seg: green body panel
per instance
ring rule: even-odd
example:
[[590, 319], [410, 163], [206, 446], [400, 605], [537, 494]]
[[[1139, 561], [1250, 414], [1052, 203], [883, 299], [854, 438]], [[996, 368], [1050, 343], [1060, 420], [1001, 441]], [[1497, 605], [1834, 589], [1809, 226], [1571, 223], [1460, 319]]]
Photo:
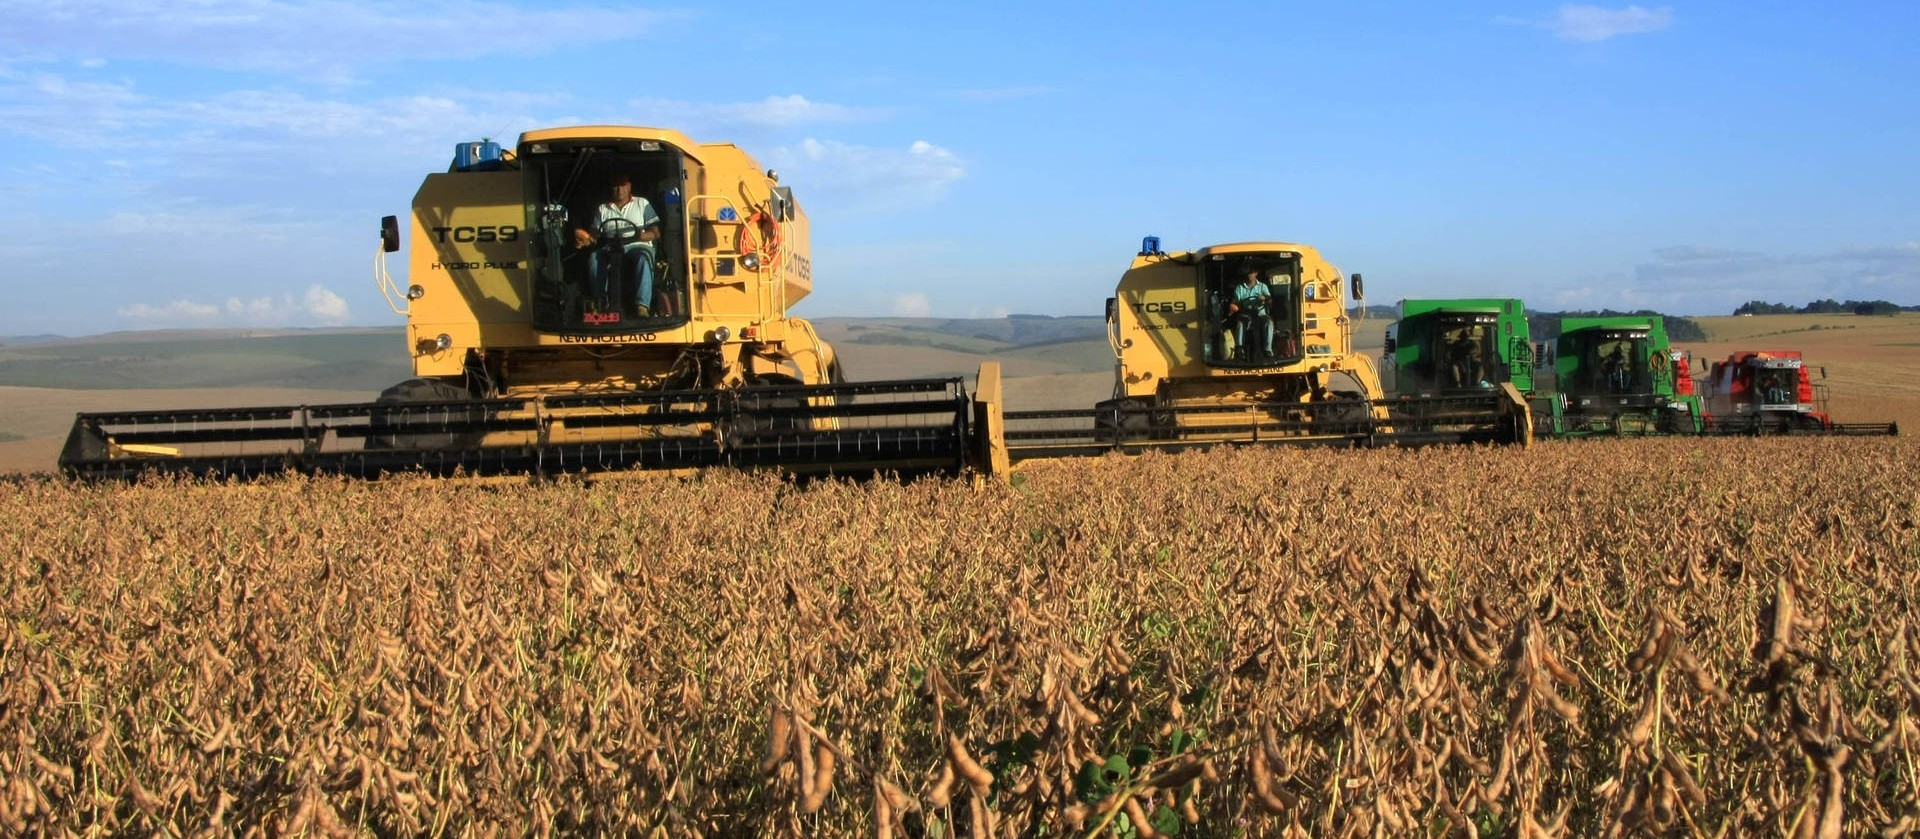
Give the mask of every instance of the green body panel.
[[1509, 382], [1524, 395], [1531, 396], [1535, 390], [1533, 346], [1522, 300], [1478, 298], [1474, 299], [1417, 299], [1400, 301], [1391, 358], [1394, 373], [1393, 396], [1435, 395], [1492, 389]]
[[1691, 388], [1677, 383], [1671, 345], [1662, 318], [1657, 316], [1563, 317], [1554, 350], [1553, 388], [1558, 392], [1547, 431], [1555, 436], [1583, 436], [1593, 434], [1648, 434], [1699, 433], [1704, 430], [1701, 401]]
[[1507, 298], [1403, 299], [1389, 349], [1391, 376], [1389, 395], [1401, 397], [1458, 393], [1510, 383], [1527, 398], [1533, 412], [1535, 436], [1561, 438], [1605, 434], [1699, 433], [1704, 430], [1702, 404], [1690, 385], [1676, 382], [1670, 342], [1662, 318], [1642, 316], [1561, 318], [1560, 333], [1546, 358], [1537, 357], [1522, 300]]

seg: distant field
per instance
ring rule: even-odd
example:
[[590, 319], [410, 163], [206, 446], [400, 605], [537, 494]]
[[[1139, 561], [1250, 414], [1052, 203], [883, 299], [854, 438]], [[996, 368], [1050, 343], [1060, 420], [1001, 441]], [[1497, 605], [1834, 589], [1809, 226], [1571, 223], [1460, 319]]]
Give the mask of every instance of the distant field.
[[293, 387], [376, 391], [408, 375], [403, 333], [397, 328], [329, 330], [128, 333], [0, 346], [0, 386], [70, 389]]
[[378, 390], [345, 390], [282, 388], [148, 388], [113, 390], [81, 390], [0, 386], [0, 436], [0, 473], [51, 470], [76, 413], [140, 409], [163, 409], [229, 407], [256, 405], [310, 405], [371, 400], [378, 395]]
[[[76, 411], [358, 401], [409, 375], [396, 329], [297, 331], [131, 333], [0, 346], [0, 472], [49, 470]], [[1112, 395], [1112, 356], [1100, 318], [1014, 318], [967, 320], [930, 318], [820, 319], [819, 332], [836, 347], [849, 376], [856, 380], [974, 376], [983, 361], [1000, 361], [1010, 408], [1045, 409], [1089, 406]], [[1892, 421], [1920, 429], [1920, 313], [1895, 316], [1787, 315], [1697, 318], [1710, 339], [1677, 345], [1694, 353], [1697, 374], [1712, 360], [1742, 349], [1799, 349], [1817, 372], [1824, 370], [1832, 414], [1841, 421]], [[1378, 356], [1389, 319], [1370, 316], [1356, 328], [1355, 348]]]
[[1891, 316], [1817, 315], [1772, 315], [1745, 317], [1716, 317], [1696, 319], [1708, 333], [1708, 342], [1678, 344], [1679, 348], [1693, 352], [1699, 373], [1711, 362], [1742, 350], [1797, 350], [1803, 353], [1818, 383], [1824, 382], [1831, 396], [1830, 411], [1838, 421], [1897, 421], [1906, 429], [1920, 428], [1920, 347], [1912, 343], [1920, 331], [1920, 313]]
[[[138, 332], [0, 345], [0, 473], [51, 470], [75, 412], [363, 401], [411, 374], [398, 328], [377, 329]], [[1015, 317], [968, 320], [926, 318], [822, 319], [817, 324], [822, 335], [836, 347], [849, 376], [857, 380], [940, 377], [974, 378], [982, 361], [1001, 361], [1010, 396], [1020, 405], [1043, 408], [1088, 405], [1111, 394], [1110, 356], [1100, 318]]]

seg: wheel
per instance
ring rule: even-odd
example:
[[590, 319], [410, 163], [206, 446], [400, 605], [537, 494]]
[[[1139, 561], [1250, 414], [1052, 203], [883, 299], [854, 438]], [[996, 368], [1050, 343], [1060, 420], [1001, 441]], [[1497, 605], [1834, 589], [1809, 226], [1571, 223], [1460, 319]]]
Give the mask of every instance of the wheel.
[[761, 392], [757, 392], [756, 388], [791, 386], [799, 383], [782, 378], [753, 381], [736, 393], [741, 411], [735, 421], [732, 436], [743, 437], [774, 435], [811, 429], [813, 423], [805, 410], [808, 406], [806, 398], [799, 396], [775, 396]]
[[1170, 412], [1149, 410], [1151, 404], [1137, 399], [1111, 399], [1097, 403], [1095, 425], [1100, 440], [1121, 444], [1146, 440], [1169, 440], [1178, 438], [1176, 424]]
[[382, 391], [376, 402], [377, 407], [369, 416], [370, 433], [365, 444], [366, 449], [425, 450], [475, 445], [484, 432], [458, 432], [454, 431], [403, 433], [394, 429], [399, 426], [408, 425], [417, 428], [434, 423], [476, 422], [484, 418], [484, 412], [477, 406], [471, 409], [451, 408], [434, 409], [430, 414], [422, 414], [415, 406], [436, 403], [470, 401], [473, 397], [464, 389], [444, 379], [417, 378], [404, 381]]

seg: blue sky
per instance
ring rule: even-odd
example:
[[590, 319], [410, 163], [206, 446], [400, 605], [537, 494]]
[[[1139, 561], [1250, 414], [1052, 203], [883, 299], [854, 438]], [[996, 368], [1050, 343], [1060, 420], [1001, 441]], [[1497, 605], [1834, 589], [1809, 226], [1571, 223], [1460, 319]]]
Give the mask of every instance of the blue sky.
[[1534, 2], [1224, 3], [713, 4], [174, 0], [0, 0], [0, 277], [7, 290], [0, 335], [163, 327], [397, 324], [371, 280], [379, 215], [405, 212], [423, 173], [445, 169], [455, 142], [557, 125], [606, 122], [673, 127], [701, 140], [737, 142], [791, 184], [812, 218], [816, 290], [798, 314], [976, 317], [1006, 313], [1097, 314], [1144, 234], [1177, 248], [1265, 238], [1312, 243], [1345, 271], [1366, 273], [1373, 303], [1415, 296], [1523, 296], [1534, 308], [1656, 308], [1678, 314], [1723, 314], [1752, 298], [1797, 304], [1824, 297], [1920, 302], [1920, 49], [1920, 4], [1905, 2], [1595, 5]]

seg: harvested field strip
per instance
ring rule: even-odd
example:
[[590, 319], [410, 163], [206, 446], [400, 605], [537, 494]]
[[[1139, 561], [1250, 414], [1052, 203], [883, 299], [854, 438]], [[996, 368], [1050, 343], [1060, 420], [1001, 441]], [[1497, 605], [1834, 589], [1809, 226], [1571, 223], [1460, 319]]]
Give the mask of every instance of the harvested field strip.
[[1424, 451], [1244, 451], [1034, 464], [1011, 486], [949, 482], [788, 485], [764, 476], [716, 472], [694, 480], [509, 486], [285, 480], [242, 488], [167, 482], [93, 488], [33, 478], [0, 483], [0, 832], [444, 834], [539, 831], [691, 835], [1229, 835], [1909, 835], [1920, 820], [1920, 608], [1920, 449], [1901, 439], [1634, 440]]

